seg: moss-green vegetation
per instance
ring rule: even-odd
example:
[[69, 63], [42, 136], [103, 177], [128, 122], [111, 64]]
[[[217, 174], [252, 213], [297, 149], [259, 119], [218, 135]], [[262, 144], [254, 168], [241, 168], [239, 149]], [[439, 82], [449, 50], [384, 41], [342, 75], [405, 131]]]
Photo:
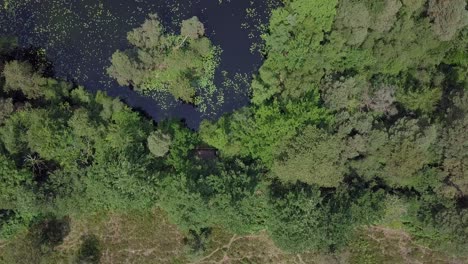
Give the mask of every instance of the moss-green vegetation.
[[[455, 253], [465, 252], [467, 246], [461, 237], [466, 237], [466, 174], [467, 151], [466, 130], [466, 79], [463, 74], [466, 70], [466, 3], [462, 1], [320, 1], [292, 0], [273, 12], [268, 29], [264, 36], [266, 60], [252, 83], [252, 105], [216, 121], [203, 123], [200, 133], [203, 140], [218, 148], [223, 157], [248, 157], [260, 160], [268, 169], [266, 177], [277, 179], [284, 184], [308, 184], [327, 191], [332, 188], [335, 195], [342, 187], [349, 191], [351, 185], [358, 183], [360, 192], [369, 191], [375, 195], [381, 188], [400, 197], [406, 211], [391, 223], [412, 234], [418, 242]], [[344, 241], [349, 233], [341, 228], [349, 217], [338, 217], [331, 234], [319, 228], [320, 222], [315, 214], [332, 215], [339, 212], [338, 208], [326, 213], [316, 209], [305, 210], [301, 195], [295, 191], [289, 196], [295, 205], [283, 201], [285, 208], [302, 216], [286, 216], [289, 224], [275, 224], [285, 228], [277, 239], [274, 229], [270, 231], [277, 242], [290, 250], [306, 250], [326, 245], [330, 249]], [[313, 206], [321, 196], [305, 199]], [[327, 234], [328, 242], [319, 242], [320, 233]], [[338, 199], [328, 194], [323, 196], [339, 204]], [[315, 219], [310, 225], [300, 217], [307, 216], [308, 220]], [[378, 214], [378, 210], [369, 208], [368, 212]], [[309, 229], [316, 233], [307, 235]]]
[[163, 28], [156, 16], [151, 16], [141, 27], [134, 30], [128, 34], [128, 40], [135, 48], [123, 51], [117, 51], [112, 57], [112, 65], [108, 69], [108, 74], [117, 80], [120, 85], [128, 85], [145, 94], [156, 91], [165, 91], [177, 98], [189, 103], [204, 104], [204, 98], [212, 96], [215, 91], [213, 81], [217, 63], [218, 51], [204, 35], [205, 31], [203, 24], [195, 17], [182, 22], [180, 35], [169, 34]]
[[[199, 132], [189, 130], [176, 120], [155, 123], [101, 92], [90, 94], [82, 88], [48, 77], [42, 64], [33, 63], [1, 45], [0, 180], [0, 260], [13, 263], [20, 259], [49, 263], [62, 261], [155, 263], [218, 262], [251, 263], [393, 263], [466, 261], [468, 227], [468, 152], [467, 34], [465, 1], [400, 0], [288, 0], [273, 12], [265, 40], [265, 62], [252, 82], [252, 104], [211, 122], [204, 121]], [[181, 36], [167, 33], [155, 17], [151, 17], [141, 26], [128, 34], [132, 49], [115, 53], [109, 73], [119, 81], [146, 92], [164, 89], [184, 101], [198, 103], [200, 89], [212, 89], [215, 50], [204, 36], [203, 26], [195, 17], [181, 23]], [[241, 87], [235, 80], [226, 80], [228, 86]]]

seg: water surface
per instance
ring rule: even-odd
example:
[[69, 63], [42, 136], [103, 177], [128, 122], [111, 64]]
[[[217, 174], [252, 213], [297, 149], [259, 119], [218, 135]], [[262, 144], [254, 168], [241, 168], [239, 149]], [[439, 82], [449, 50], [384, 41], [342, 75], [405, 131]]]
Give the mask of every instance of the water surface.
[[[262, 58], [259, 52], [251, 52], [251, 45], [261, 43], [259, 26], [267, 22], [269, 10], [274, 5], [270, 2], [239, 0], [224, 1], [211, 0], [50, 0], [29, 0], [29, 2], [12, 12], [0, 11], [1, 35], [18, 35], [20, 46], [25, 47], [32, 46], [44, 49], [48, 59], [53, 63], [56, 77], [67, 79], [85, 87], [91, 91], [103, 90], [112, 96], [121, 98], [131, 106], [143, 111], [157, 121], [167, 118], [184, 119], [190, 128], [197, 128], [201, 120], [205, 118], [214, 119], [225, 113], [246, 105], [249, 101], [248, 87], [239, 83], [237, 89], [223, 86], [225, 79], [221, 73], [226, 71], [228, 79], [233, 79], [235, 75], [251, 78], [261, 63]], [[140, 95], [126, 87], [121, 87], [104, 72], [110, 64], [110, 58], [115, 50], [128, 48], [126, 37], [128, 31], [140, 26], [151, 12], [158, 14], [166, 28], [171, 31], [176, 31], [181, 20], [197, 15], [204, 24], [207, 34], [214, 44], [222, 48], [221, 59], [215, 82], [219, 89], [225, 89], [224, 102], [202, 114], [196, 107], [169, 99], [162, 102]]]

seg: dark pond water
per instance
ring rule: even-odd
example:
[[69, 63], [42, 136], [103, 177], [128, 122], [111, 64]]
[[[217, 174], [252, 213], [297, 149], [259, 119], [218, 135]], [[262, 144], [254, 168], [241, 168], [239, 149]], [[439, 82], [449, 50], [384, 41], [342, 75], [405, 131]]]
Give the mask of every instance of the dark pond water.
[[[121, 98], [130, 105], [145, 112], [157, 121], [167, 118], [184, 119], [189, 127], [196, 129], [203, 118], [214, 119], [225, 113], [246, 105], [249, 101], [248, 87], [238, 80], [226, 86], [226, 75], [229, 80], [240, 79], [233, 76], [243, 76], [244, 84], [252, 76], [261, 64], [262, 58], [259, 52], [251, 51], [252, 45], [260, 43], [260, 26], [266, 23], [273, 5], [272, 1], [224, 0], [81, 0], [15, 0], [19, 2], [28, 2], [13, 11], [0, 11], [0, 35], [17, 35], [21, 46], [26, 47], [31, 46], [43, 48], [49, 60], [53, 63], [55, 76], [74, 81], [92, 91], [103, 90], [112, 96]], [[205, 25], [207, 34], [214, 44], [222, 48], [221, 59], [215, 81], [218, 88], [224, 90], [224, 101], [206, 113], [202, 113], [195, 107], [168, 99], [164, 103], [138, 94], [125, 87], [119, 87], [117, 83], [106, 75], [105, 70], [110, 65], [110, 57], [114, 51], [128, 47], [126, 36], [127, 32], [141, 25], [150, 13], [157, 13], [168, 30], [175, 31], [181, 20], [197, 15]]]

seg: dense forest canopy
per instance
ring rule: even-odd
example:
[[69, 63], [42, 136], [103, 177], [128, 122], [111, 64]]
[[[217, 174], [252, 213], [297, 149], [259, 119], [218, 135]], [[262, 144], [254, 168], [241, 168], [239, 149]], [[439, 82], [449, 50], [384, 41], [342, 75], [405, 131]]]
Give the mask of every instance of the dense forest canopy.
[[[265, 61], [251, 82], [252, 103], [215, 121], [204, 121], [199, 131], [189, 130], [178, 120], [169, 120], [156, 124], [140, 113], [101, 92], [92, 94], [77, 86], [50, 76], [41, 54], [16, 48], [13, 38], [1, 38], [0, 155], [0, 239], [7, 241], [27, 232], [39, 247], [38, 255], [47, 260], [67, 234], [66, 220], [102, 212], [151, 211], [155, 206], [164, 211], [185, 235], [191, 254], [202, 254], [214, 228], [221, 228], [239, 236], [266, 231], [279, 249], [293, 253], [316, 252], [334, 254], [348, 250], [354, 252], [352, 263], [377, 263], [377, 252], [368, 252], [366, 246], [356, 242], [366, 229], [382, 228], [404, 232], [418, 244], [457, 257], [466, 257], [468, 232], [468, 16], [466, 0], [284, 0], [283, 5], [274, 10], [263, 36]], [[185, 102], [198, 103], [214, 87], [213, 76], [217, 63], [217, 50], [204, 35], [206, 29], [196, 16], [180, 24], [180, 35], [166, 32], [155, 15], [151, 15], [142, 26], [127, 34], [132, 48], [114, 53], [107, 73], [121, 83], [142, 92], [166, 91]], [[208, 158], [197, 154], [199, 149], [216, 152], [217, 156]]]

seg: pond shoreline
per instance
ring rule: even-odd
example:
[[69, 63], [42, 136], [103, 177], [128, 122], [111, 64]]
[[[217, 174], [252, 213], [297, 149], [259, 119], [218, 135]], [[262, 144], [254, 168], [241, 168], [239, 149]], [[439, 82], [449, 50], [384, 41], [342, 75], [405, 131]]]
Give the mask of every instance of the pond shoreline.
[[[240, 85], [237, 79], [236, 88], [223, 86], [227, 81], [236, 82], [236, 75], [249, 79], [259, 68], [264, 59], [258, 51], [251, 52], [252, 46], [261, 42], [261, 33], [260, 26], [267, 23], [273, 4], [242, 1], [223, 2], [213, 1], [123, 1], [64, 1], [52, 0], [45, 4], [33, 1], [12, 12], [0, 11], [0, 24], [7, 25], [0, 34], [18, 36], [20, 47], [35, 47], [43, 49], [47, 58], [54, 65], [55, 77], [65, 79], [83, 86], [91, 92], [103, 90], [113, 97], [119, 97], [130, 106], [152, 118], [157, 122], [168, 118], [184, 120], [189, 128], [197, 129], [203, 119], [215, 120], [223, 114], [231, 112], [250, 103], [248, 88], [245, 81]], [[127, 48], [126, 32], [141, 25], [151, 12], [160, 16], [165, 27], [170, 31], [174, 31], [182, 19], [197, 15], [205, 25], [207, 35], [214, 44], [222, 49], [219, 66], [215, 78], [216, 89], [224, 89], [224, 99], [220, 106], [202, 113], [192, 105], [186, 104], [169, 99], [164, 102], [138, 94], [127, 87], [121, 87], [106, 74], [105, 70], [110, 64], [110, 58], [113, 52]]]

